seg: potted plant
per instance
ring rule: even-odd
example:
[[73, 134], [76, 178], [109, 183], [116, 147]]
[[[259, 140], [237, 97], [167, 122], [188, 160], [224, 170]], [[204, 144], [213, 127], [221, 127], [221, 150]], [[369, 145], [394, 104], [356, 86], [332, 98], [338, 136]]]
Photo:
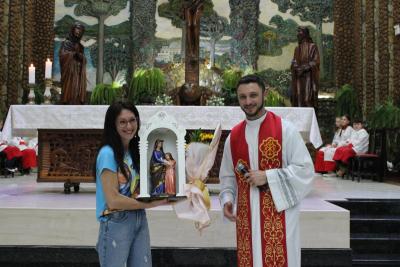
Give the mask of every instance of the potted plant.
[[95, 88], [94, 88], [90, 98], [90, 104], [93, 105], [109, 105], [111, 104], [119, 98], [121, 97], [122, 90], [121, 87], [115, 84], [97, 84]]
[[151, 69], [140, 68], [135, 71], [130, 85], [128, 97], [133, 103], [138, 104], [154, 104], [156, 97], [165, 93], [165, 77], [162, 71], [158, 68], [149, 68]]

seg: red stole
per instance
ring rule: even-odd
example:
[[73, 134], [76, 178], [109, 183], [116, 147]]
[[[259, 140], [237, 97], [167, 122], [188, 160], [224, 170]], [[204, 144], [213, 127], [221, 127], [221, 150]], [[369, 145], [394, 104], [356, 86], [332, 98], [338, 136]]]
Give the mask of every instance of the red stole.
[[[269, 189], [260, 189], [260, 216], [262, 256], [263, 267], [280, 266], [287, 266], [287, 250], [286, 243], [285, 212], [277, 212]], [[237, 247], [238, 267], [246, 267], [253, 266], [252, 251], [252, 235], [251, 220], [250, 197], [250, 187], [241, 174], [235, 170], [238, 189], [236, 230], [237, 232]], [[282, 164], [282, 127], [281, 118], [268, 111], [265, 120], [260, 124], [258, 155], [259, 170], [266, 170], [274, 168], [281, 168]], [[230, 143], [234, 169], [239, 161], [250, 169], [248, 147], [245, 137], [246, 122], [242, 121], [232, 129], [230, 136]]]

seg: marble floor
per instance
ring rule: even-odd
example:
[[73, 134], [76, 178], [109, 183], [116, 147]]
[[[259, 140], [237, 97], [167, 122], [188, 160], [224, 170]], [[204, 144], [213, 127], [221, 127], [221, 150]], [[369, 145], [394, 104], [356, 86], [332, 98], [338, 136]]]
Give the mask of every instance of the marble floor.
[[[36, 183], [36, 173], [24, 176], [16, 176], [12, 178], [0, 178], [0, 245], [46, 245], [93, 246], [97, 240], [98, 224], [95, 219], [95, 184], [81, 184], [80, 193], [63, 194], [63, 183]], [[332, 204], [328, 200], [343, 200], [347, 198], [400, 198], [400, 186], [364, 180], [359, 183], [334, 177], [325, 177], [317, 175], [314, 182], [314, 189], [301, 204], [300, 224], [301, 242], [303, 248], [349, 248], [349, 211]], [[223, 222], [218, 197], [214, 194], [210, 211], [211, 225], [200, 235], [194, 228], [193, 222], [177, 219], [172, 207], [168, 205], [151, 209], [147, 212], [150, 230], [152, 236], [151, 241], [153, 247], [235, 247], [235, 224]], [[218, 185], [209, 185], [210, 191], [217, 193]]]
[[[95, 206], [95, 192], [96, 188], [94, 183], [82, 183], [78, 194], [72, 192], [69, 196], [63, 193], [63, 183], [36, 183], [36, 173], [33, 174], [21, 176], [17, 175], [13, 178], [6, 178], [0, 177], [0, 208], [63, 208], [72, 209], [76, 208], [83, 209], [93, 209]], [[368, 180], [363, 180], [359, 182], [349, 180], [345, 180], [335, 177], [327, 177], [317, 174], [314, 181], [314, 187], [312, 191], [305, 200], [307, 203], [309, 199], [338, 200], [343, 200], [349, 198], [372, 198], [395, 199], [400, 199], [400, 186]], [[213, 198], [211, 210], [220, 210], [220, 205], [216, 198]], [[211, 192], [217, 194], [219, 186], [214, 184], [208, 185]], [[168, 206], [159, 208], [170, 209]]]

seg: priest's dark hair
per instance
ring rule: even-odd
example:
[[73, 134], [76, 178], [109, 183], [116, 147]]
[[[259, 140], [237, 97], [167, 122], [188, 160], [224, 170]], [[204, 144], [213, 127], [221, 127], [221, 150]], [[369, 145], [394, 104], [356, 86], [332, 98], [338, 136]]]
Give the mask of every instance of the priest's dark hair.
[[[130, 102], [126, 102], [118, 101], [111, 104], [107, 110], [105, 117], [103, 134], [102, 138], [102, 142], [98, 150], [97, 156], [102, 147], [107, 145], [111, 147], [114, 153], [114, 157], [118, 167], [119, 171], [128, 179], [129, 179], [128, 175], [124, 167], [124, 149], [122, 141], [120, 136], [117, 131], [116, 124], [117, 118], [124, 109], [131, 111], [135, 115], [137, 122], [137, 131], [132, 139], [129, 144], [129, 152], [132, 158], [132, 160], [137, 170], [139, 171], [140, 165], [139, 158], [140, 160], [139, 151], [139, 139], [138, 132], [140, 128], [140, 120], [139, 113], [135, 105]], [[96, 165], [95, 163], [94, 174], [96, 178]]]
[[267, 90], [266, 89], [263, 79], [261, 79], [258, 75], [254, 74], [248, 74], [250, 75], [243, 76], [239, 81], [236, 87], [236, 92], [240, 85], [245, 84], [256, 83], [262, 90], [263, 91]]

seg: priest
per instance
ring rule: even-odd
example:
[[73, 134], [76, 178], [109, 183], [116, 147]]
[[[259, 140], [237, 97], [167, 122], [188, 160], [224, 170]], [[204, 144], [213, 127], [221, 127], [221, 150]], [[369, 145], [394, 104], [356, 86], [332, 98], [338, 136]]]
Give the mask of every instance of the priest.
[[300, 260], [301, 252], [300, 247], [299, 222], [300, 202], [311, 189], [314, 175], [312, 160], [302, 138], [294, 126], [273, 113], [265, 109], [264, 102], [266, 91], [263, 81], [257, 75], [249, 75], [240, 79], [236, 90], [240, 106], [247, 118], [233, 128], [225, 143], [224, 152], [219, 176], [221, 188], [220, 199], [225, 218], [236, 223], [237, 247], [238, 267], [280, 266], [301, 266]]

